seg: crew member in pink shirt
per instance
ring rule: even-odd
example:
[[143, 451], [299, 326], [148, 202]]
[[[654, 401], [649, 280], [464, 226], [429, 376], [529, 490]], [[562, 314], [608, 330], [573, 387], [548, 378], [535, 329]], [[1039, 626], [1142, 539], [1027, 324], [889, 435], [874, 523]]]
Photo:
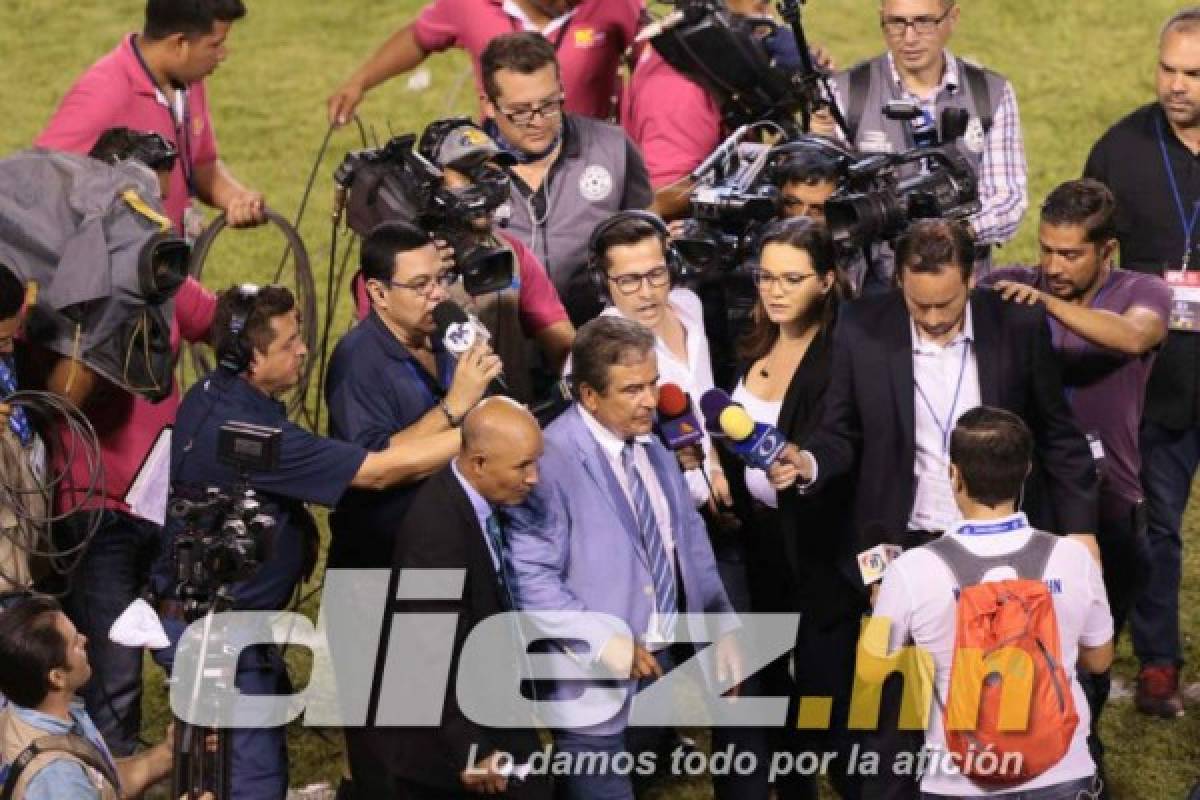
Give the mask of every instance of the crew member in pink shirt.
[[164, 201], [165, 212], [180, 232], [184, 232], [184, 218], [193, 196], [225, 212], [231, 225], [244, 226], [264, 222], [264, 195], [240, 184], [219, 158], [204, 81], [227, 56], [226, 40], [232, 24], [246, 14], [242, 0], [148, 0], [143, 33], [127, 35], [115, 49], [91, 66], [70, 89], [34, 144], [44, 148], [87, 154], [104, 131], [116, 127], [158, 133], [174, 145], [180, 155], [171, 176], [170, 189]]
[[[160, 525], [166, 502], [165, 490], [154, 492], [152, 486], [165, 487], [170, 447], [169, 434], [179, 403], [178, 390], [157, 404], [104, 384], [94, 390], [83, 406], [99, 437], [103, 484], [92, 488], [88, 460], [65, 429], [59, 458], [71, 457], [69, 464], [57, 463], [55, 473], [65, 467], [67, 475], [55, 498], [59, 513], [76, 510], [55, 526], [60, 546], [83, 540], [94, 517], [82, 510], [100, 511], [98, 526], [72, 575], [63, 607], [86, 639], [95, 677], [82, 692], [89, 712], [114, 754], [127, 757], [134, 751], [140, 726], [142, 651], [110, 643], [107, 633], [116, 617], [142, 592], [160, 543]], [[127, 36], [116, 49], [94, 64], [73, 86], [36, 142], [38, 146], [87, 154], [106, 130], [118, 127], [157, 132], [174, 145], [179, 154], [172, 171], [162, 208], [180, 233], [192, 195], [224, 211], [235, 227], [263, 221], [264, 196], [241, 185], [219, 161], [203, 80], [226, 56], [225, 42], [232, 24], [246, 13], [241, 0], [147, 0], [144, 31]], [[207, 341], [216, 305], [214, 295], [189, 278], [176, 294], [170, 345], [177, 351], [180, 341]]]
[[566, 97], [565, 108], [568, 113], [604, 119], [616, 112], [613, 100], [618, 93], [620, 57], [634, 41], [645, 0], [434, 0], [423, 8], [416, 19], [394, 33], [328, 100], [330, 119], [340, 125], [350, 120], [366, 92], [386, 80], [416, 68], [431, 53], [459, 46], [471, 55], [481, 98], [484, 94], [479, 76], [479, 58], [489, 41], [502, 34], [524, 31], [540, 32], [554, 44]]

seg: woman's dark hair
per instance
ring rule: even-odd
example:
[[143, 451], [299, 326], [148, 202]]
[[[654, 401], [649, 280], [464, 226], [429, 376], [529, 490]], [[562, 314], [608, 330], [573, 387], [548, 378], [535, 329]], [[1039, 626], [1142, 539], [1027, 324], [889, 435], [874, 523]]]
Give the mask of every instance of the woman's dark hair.
[[67, 663], [67, 643], [55, 625], [55, 614], [62, 611], [60, 605], [51, 597], [35, 595], [0, 613], [0, 693], [19, 706], [34, 709], [42, 704], [50, 690], [49, 673], [53, 669], [65, 667]]
[[[767, 246], [773, 244], [785, 245], [803, 251], [808, 255], [817, 276], [822, 279], [830, 273], [835, 275], [834, 287], [828, 292], [818, 313], [821, 326], [826, 329], [834, 319], [836, 307], [842, 295], [840, 281], [837, 277], [836, 248], [825, 225], [806, 217], [775, 220], [763, 230], [758, 249], [759, 259]], [[780, 326], [770, 320], [759, 294], [751, 316], [751, 327], [738, 343], [738, 356], [750, 364], [767, 355], [778, 339]]]
[[211, 33], [216, 22], [233, 23], [246, 15], [246, 9], [242, 0], [147, 0], [143, 33], [147, 40], [161, 40], [178, 33], [191, 37], [205, 36]]

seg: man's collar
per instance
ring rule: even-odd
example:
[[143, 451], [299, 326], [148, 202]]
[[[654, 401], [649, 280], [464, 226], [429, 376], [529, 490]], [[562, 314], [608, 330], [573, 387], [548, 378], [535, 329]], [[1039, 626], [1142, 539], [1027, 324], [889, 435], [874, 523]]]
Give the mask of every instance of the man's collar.
[[547, 38], [568, 24], [578, 8], [573, 8], [550, 21], [545, 27], [539, 29], [529, 18], [525, 11], [513, 0], [503, 0], [499, 4], [504, 12], [512, 18], [522, 23], [524, 28], [538, 32]]
[[53, 715], [12, 703], [11, 707], [19, 719], [33, 727], [51, 734], [58, 735], [69, 733], [79, 724], [78, 720], [84, 712], [83, 700], [76, 698], [70, 702], [70, 714], [72, 718], [69, 722]]
[[915, 322], [909, 314], [909, 319], [913, 350], [913, 354], [937, 354], [964, 341], [974, 343], [973, 316], [970, 299], [969, 297], [965, 309], [962, 329], [950, 342], [943, 346], [939, 346], [928, 342], [920, 334]]
[[[379, 340], [384, 350], [391, 356], [400, 360], [415, 360], [413, 353], [396, 335], [373, 306], [364, 321]], [[439, 355], [442, 349], [441, 344], [436, 337], [431, 337], [430, 345], [435, 355]]]
[[460, 469], [458, 462], [459, 457], [455, 456], [451, 461], [451, 468], [454, 475], [463, 489], [471, 503], [475, 514], [480, 520], [486, 520], [495, 512], [492, 506], [465, 476]]
[[[938, 88], [938, 93], [944, 90], [957, 91], [960, 85], [958, 62], [948, 49], [943, 50], [944, 64], [943, 76]], [[894, 84], [905, 94], [911, 94], [905, 86], [901, 77], [896, 67], [892, 53], [889, 50], [886, 54], [887, 65]]]
[[950, 528], [948, 533], [967, 536], [977, 536], [1021, 532], [1029, 529], [1029, 523], [1024, 512], [1016, 512], [1008, 516], [984, 520], [963, 519]]
[[[589, 412], [582, 405], [577, 403], [578, 410], [584, 423], [603, 450], [613, 459], [620, 458], [626, 442], [601, 423]], [[651, 437], [647, 435], [635, 436], [635, 441], [644, 444], [650, 441]]]

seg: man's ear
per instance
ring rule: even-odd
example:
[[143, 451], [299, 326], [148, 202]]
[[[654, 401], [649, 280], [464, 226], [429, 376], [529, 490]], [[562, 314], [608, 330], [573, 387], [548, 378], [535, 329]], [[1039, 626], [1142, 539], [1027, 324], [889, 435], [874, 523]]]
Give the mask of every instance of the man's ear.
[[955, 493], [965, 493], [965, 487], [963, 483], [961, 472], [956, 464], [950, 463], [948, 466], [948, 473], [949, 479], [952, 489]]
[[1112, 265], [1116, 257], [1119, 246], [1118, 240], [1114, 238], [1108, 240], [1103, 244], [1101, 254], [1102, 262], [1109, 265]]
[[589, 384], [584, 383], [580, 383], [578, 389], [579, 401], [588, 412], [593, 414], [598, 404], [599, 393]]
[[50, 670], [47, 676], [47, 681], [52, 691], [63, 691], [66, 687], [66, 670], [61, 667], [57, 667]]

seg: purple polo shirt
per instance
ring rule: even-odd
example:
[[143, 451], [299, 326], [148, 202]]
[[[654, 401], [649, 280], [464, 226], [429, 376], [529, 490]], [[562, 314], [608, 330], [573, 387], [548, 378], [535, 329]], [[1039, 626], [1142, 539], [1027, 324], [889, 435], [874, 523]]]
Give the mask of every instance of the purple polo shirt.
[[87, 155], [102, 132], [116, 126], [160, 134], [175, 146], [180, 155], [171, 174], [168, 197], [164, 200], [164, 211], [178, 231], [182, 232], [182, 220], [190, 201], [186, 175], [217, 160], [217, 147], [203, 81], [188, 85], [178, 115], [171, 109], [176, 97], [164, 97], [142, 65], [133, 47], [134, 34], [130, 34], [112, 51], [95, 63], [80, 77], [63, 98], [57, 110], [35, 142], [38, 147]]
[[[1142, 499], [1143, 493], [1139, 477], [1141, 465], [1138, 433], [1144, 406], [1144, 393], [1157, 350], [1138, 357], [1132, 357], [1096, 346], [1069, 331], [1054, 318], [1048, 316], [1053, 345], [1063, 369], [1063, 382], [1067, 398], [1083, 432], [1099, 437], [1106, 455], [1101, 470], [1104, 491], [1132, 502]], [[1145, 308], [1167, 321], [1171, 306], [1171, 293], [1163, 279], [1153, 275], [1113, 269], [1091, 304], [1092, 308], [1122, 314], [1135, 307]], [[994, 270], [980, 282], [987, 287], [1002, 279], [1039, 286], [1039, 270], [1014, 267]]]

